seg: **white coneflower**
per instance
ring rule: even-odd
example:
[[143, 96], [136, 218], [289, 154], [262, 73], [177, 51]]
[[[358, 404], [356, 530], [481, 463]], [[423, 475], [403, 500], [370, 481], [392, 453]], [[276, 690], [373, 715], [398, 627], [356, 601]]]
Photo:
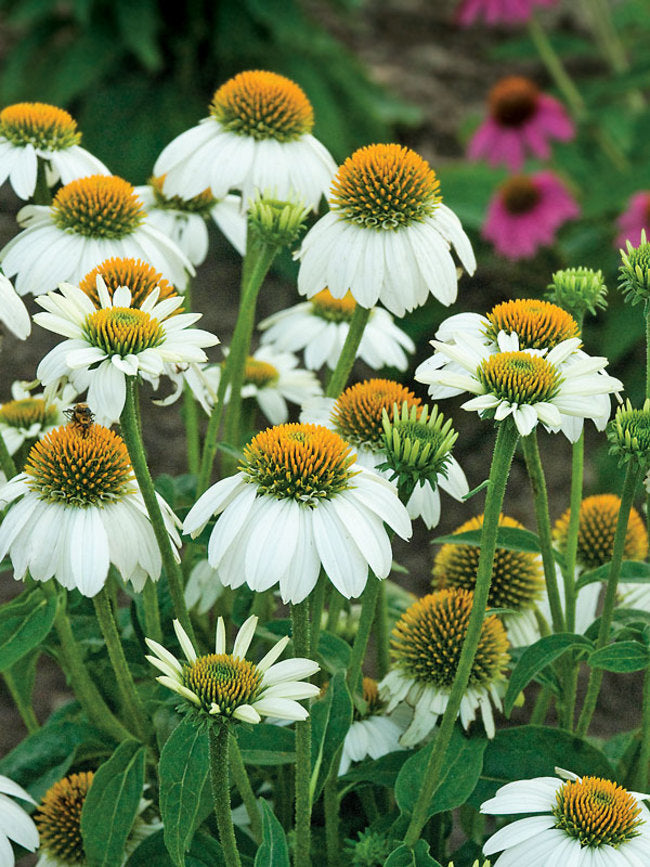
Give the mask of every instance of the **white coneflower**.
[[38, 158], [44, 159], [46, 166], [46, 181], [50, 187], [60, 181], [64, 185], [75, 179], [94, 174], [111, 174], [103, 163], [79, 145], [81, 135], [74, 120], [67, 111], [54, 106], [38, 102], [23, 102], [8, 106], [0, 112], [0, 185], [8, 178], [16, 195], [25, 200], [30, 199], [34, 194], [37, 180]]
[[[443, 589], [424, 597], [413, 604], [397, 622], [391, 637], [391, 650], [395, 665], [379, 684], [380, 696], [386, 703], [389, 714], [402, 700], [414, 709], [413, 719], [400, 741], [405, 746], [413, 746], [429, 734], [445, 711], [457, 669], [473, 602], [473, 593], [462, 589]], [[501, 708], [501, 697], [505, 687], [505, 672], [508, 662], [508, 643], [504, 626], [494, 614], [485, 618], [468, 685], [461, 702], [459, 713], [462, 726], [467, 729], [479, 710], [488, 737], [494, 737], [495, 732], [492, 705]]]
[[53, 289], [62, 282], [78, 283], [86, 273], [106, 259], [117, 256], [145, 259], [175, 285], [182, 289], [187, 285], [188, 274], [194, 274], [194, 267], [173, 242], [149, 224], [142, 203], [128, 182], [116, 176], [93, 175], [72, 181], [59, 190], [50, 206], [27, 205], [18, 213], [18, 220], [25, 228], [0, 251], [0, 261], [7, 277], [15, 276], [16, 291], [21, 295], [28, 293], [38, 295]]
[[10, 280], [0, 273], [0, 321], [19, 339], [24, 340], [31, 334], [31, 319], [23, 301], [15, 290]]
[[309, 298], [326, 288], [336, 297], [341, 298], [349, 291], [363, 308], [373, 308], [378, 301], [397, 316], [424, 304], [431, 293], [444, 305], [452, 304], [457, 294], [457, 271], [450, 250], [454, 246], [466, 270], [472, 275], [477, 264], [470, 244], [457, 217], [441, 200], [439, 181], [427, 162], [408, 148], [395, 144], [376, 144], [359, 149], [339, 168], [328, 199], [331, 210], [307, 233], [297, 256], [301, 260], [298, 282], [299, 292]]
[[230, 194], [215, 200], [209, 188], [188, 200], [179, 196], [168, 196], [163, 193], [164, 176], [151, 178], [147, 185], [135, 187], [135, 192], [141, 199], [147, 212], [150, 224], [172, 240], [195, 266], [201, 265], [207, 256], [209, 239], [206, 221], [212, 219], [222, 233], [243, 257], [246, 249], [247, 224], [240, 197]]
[[495, 796], [481, 804], [481, 812], [487, 814], [535, 814], [506, 825], [489, 838], [483, 848], [483, 854], [490, 855], [503, 851], [494, 863], [494, 867], [514, 867], [518, 865], [569, 865], [573, 867], [646, 867], [650, 850], [650, 812], [642, 802], [650, 798], [648, 794], [632, 792], [609, 780], [591, 776], [580, 777], [556, 767], [555, 772], [562, 778], [542, 777], [512, 782], [498, 789]]
[[362, 682], [363, 698], [367, 708], [362, 715], [355, 711], [355, 717], [344, 739], [338, 775], [346, 774], [352, 763], [362, 761], [366, 758], [377, 759], [386, 754], [405, 749], [398, 741], [405, 728], [383, 713], [383, 703], [380, 698], [377, 683], [373, 678], [364, 677]]
[[252, 615], [244, 623], [238, 633], [231, 653], [226, 653], [226, 633], [223, 619], [218, 617], [214, 653], [199, 656], [179, 622], [174, 620], [174, 628], [186, 660], [183, 664], [172, 653], [148, 637], [145, 642], [153, 654], [145, 658], [163, 673], [157, 680], [189, 702], [188, 710], [195, 710], [204, 718], [225, 718], [253, 724], [259, 723], [263, 715], [291, 721], [307, 719], [308, 710], [297, 702], [303, 699], [314, 698], [320, 693], [319, 687], [302, 681], [319, 671], [318, 663], [305, 658], [296, 657], [277, 662], [290, 639], [286, 636], [278, 641], [257, 664], [245, 659], [257, 626], [258, 618]]
[[261, 431], [245, 448], [239, 472], [216, 483], [202, 495], [184, 520], [184, 532], [197, 536], [213, 515], [220, 515], [211, 534], [208, 547], [208, 559], [226, 586], [239, 587], [244, 583], [261, 592], [279, 582], [283, 602], [297, 603], [303, 601], [315, 587], [321, 567], [345, 598], [360, 596], [367, 582], [369, 567], [378, 578], [385, 578], [391, 569], [392, 551], [384, 521], [403, 538], [411, 537], [411, 522], [392, 485], [373, 472], [358, 466], [348, 444], [332, 431], [318, 425], [287, 424]]
[[111, 295], [101, 280], [97, 284], [100, 309], [96, 307], [90, 297], [80, 289], [68, 284], [61, 284], [59, 292], [51, 292], [36, 299], [46, 312], [36, 314], [34, 318], [39, 325], [67, 338], [48, 353], [39, 364], [36, 375], [46, 386], [67, 377], [71, 379], [80, 392], [88, 387], [88, 405], [100, 420], [109, 423], [119, 420], [126, 398], [126, 377], [139, 375], [154, 382], [165, 372], [165, 364], [201, 362], [208, 360], [202, 348], [218, 344], [218, 338], [210, 333], [190, 327], [202, 316], [197, 313], [177, 313], [184, 300], [176, 294], [159, 301], [159, 289], [154, 289], [138, 307], [134, 307], [131, 291], [122, 285]]
[[[161, 568], [161, 555], [131, 465], [125, 444], [115, 432], [96, 424], [80, 427], [74, 421], [53, 430], [32, 447], [24, 470], [0, 488], [0, 505], [10, 507], [0, 527], [0, 560], [9, 553], [16, 580], [23, 580], [28, 570], [33, 580], [46, 581], [53, 577], [68, 589], [77, 588], [84, 596], [92, 597], [102, 589], [112, 562], [125, 580], [141, 591], [148, 576], [157, 581]], [[175, 516], [165, 501], [158, 497], [173, 545], [180, 546]]]
[[64, 389], [61, 398], [53, 397], [46, 399], [44, 394], [30, 391], [26, 386], [31, 383], [13, 382], [11, 389], [12, 400], [0, 405], [0, 434], [3, 438], [10, 454], [14, 455], [25, 443], [35, 439], [41, 439], [54, 428], [65, 422], [65, 408], [69, 406], [76, 394], [75, 389], [69, 386]]
[[[335, 368], [349, 331], [351, 321], [357, 304], [349, 292], [341, 298], [334, 298], [328, 289], [324, 289], [309, 300], [277, 313], [260, 322], [259, 327], [263, 332], [261, 344], [269, 344], [282, 351], [296, 352], [304, 350], [305, 367], [318, 371], [325, 363], [331, 369]], [[383, 308], [373, 307], [362, 336], [357, 353], [359, 358], [374, 370], [389, 366], [405, 371], [408, 364], [407, 353], [415, 352], [415, 345], [408, 335], [395, 324], [392, 316]]]
[[502, 331], [496, 336], [500, 351], [495, 352], [481, 340], [466, 334], [462, 343], [431, 342], [440, 355], [455, 363], [455, 370], [445, 365], [439, 369], [416, 372], [416, 380], [470, 392], [477, 396], [462, 404], [463, 408], [500, 421], [511, 414], [520, 434], [527, 437], [541, 420], [550, 430], [562, 429], [563, 416], [598, 419], [603, 411], [598, 398], [623, 389], [622, 382], [602, 372], [609, 361], [605, 358], [584, 356], [566, 363], [581, 345], [578, 337], [561, 341], [549, 351], [534, 349], [520, 350], [516, 333], [509, 336]]
[[8, 777], [0, 775], [0, 863], [5, 867], [13, 867], [15, 860], [10, 840], [32, 853], [39, 847], [39, 834], [34, 822], [23, 808], [14, 803], [13, 798], [17, 798], [35, 805], [34, 799], [23, 788]]
[[155, 176], [165, 176], [164, 195], [190, 199], [210, 187], [215, 198], [221, 199], [232, 189], [241, 190], [244, 207], [257, 191], [273, 190], [274, 197], [280, 200], [299, 198], [306, 206], [315, 210], [328, 188], [337, 167], [326, 148], [311, 135], [314, 123], [313, 109], [303, 90], [290, 79], [269, 71], [249, 70], [235, 75], [215, 92], [210, 109], [210, 116], [180, 135], [164, 148], [154, 167]]

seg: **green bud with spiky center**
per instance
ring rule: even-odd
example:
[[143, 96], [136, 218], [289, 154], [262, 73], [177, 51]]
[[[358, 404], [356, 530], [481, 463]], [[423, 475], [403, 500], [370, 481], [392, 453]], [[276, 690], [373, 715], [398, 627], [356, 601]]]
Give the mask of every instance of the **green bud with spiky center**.
[[369, 830], [358, 833], [358, 840], [347, 839], [345, 852], [349, 857], [349, 863], [355, 867], [382, 867], [398, 842], [381, 833]]
[[635, 248], [630, 241], [626, 241], [626, 251], [620, 250], [622, 263], [619, 269], [619, 289], [624, 293], [626, 300], [633, 305], [643, 302], [646, 316], [650, 310], [650, 244], [646, 239], [645, 228], [641, 233], [640, 244]]
[[613, 420], [608, 424], [606, 432], [610, 445], [609, 453], [618, 455], [620, 465], [634, 459], [644, 469], [650, 468], [650, 399], [646, 399], [641, 409], [634, 409], [629, 399], [619, 407]]
[[249, 200], [248, 213], [248, 231], [254, 239], [273, 247], [279, 248], [292, 245], [296, 240], [304, 227], [305, 220], [310, 210], [300, 201], [281, 201], [273, 198], [268, 191], [261, 194], [257, 191], [255, 197]]
[[573, 315], [579, 322], [588, 311], [593, 316], [597, 315], [597, 308], [603, 309], [607, 308], [607, 289], [602, 271], [583, 267], [574, 267], [557, 271], [553, 274], [545, 297]]
[[378, 468], [392, 471], [391, 481], [397, 481], [400, 498], [407, 503], [417, 483], [422, 485], [427, 480], [435, 490], [439, 476], [446, 476], [452, 448], [459, 434], [452, 428], [451, 418], [446, 420], [435, 404], [431, 410], [426, 406], [410, 406], [405, 401], [400, 408], [394, 403], [392, 422], [385, 408], [382, 413], [386, 459]]

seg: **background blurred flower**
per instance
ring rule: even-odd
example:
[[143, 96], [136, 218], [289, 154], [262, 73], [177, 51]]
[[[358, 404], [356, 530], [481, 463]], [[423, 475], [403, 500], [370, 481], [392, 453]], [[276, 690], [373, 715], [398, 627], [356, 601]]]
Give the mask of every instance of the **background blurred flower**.
[[629, 198], [627, 209], [617, 219], [618, 234], [615, 241], [615, 247], [625, 250], [627, 240], [636, 248], [642, 241], [641, 233], [644, 229], [650, 235], [650, 191], [639, 191]]
[[526, 23], [532, 16], [536, 7], [553, 6], [558, 0], [462, 0], [457, 12], [457, 19], [461, 25], [468, 26], [481, 20], [490, 25], [513, 25]]
[[554, 242], [557, 231], [566, 221], [576, 218], [579, 213], [578, 205], [561, 181], [550, 170], [529, 176], [515, 176], [505, 182], [490, 201], [481, 236], [493, 243], [498, 253], [512, 260], [532, 257], [541, 246], [550, 245]]

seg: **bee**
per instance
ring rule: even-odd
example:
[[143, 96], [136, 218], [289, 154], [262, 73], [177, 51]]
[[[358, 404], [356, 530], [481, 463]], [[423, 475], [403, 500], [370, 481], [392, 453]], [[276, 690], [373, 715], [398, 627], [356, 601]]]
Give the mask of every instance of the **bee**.
[[88, 435], [90, 429], [94, 421], [95, 416], [90, 409], [87, 403], [78, 403], [73, 407], [63, 411], [66, 415], [74, 429], [84, 437]]

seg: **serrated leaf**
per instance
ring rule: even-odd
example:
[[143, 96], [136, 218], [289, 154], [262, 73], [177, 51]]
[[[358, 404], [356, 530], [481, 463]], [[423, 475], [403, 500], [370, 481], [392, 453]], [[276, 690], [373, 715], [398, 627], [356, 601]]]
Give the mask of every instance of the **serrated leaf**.
[[312, 704], [310, 711], [312, 726], [312, 737], [310, 794], [313, 802], [318, 798], [330, 770], [332, 762], [350, 727], [353, 716], [353, 705], [343, 672], [337, 672], [331, 679], [324, 696]]
[[593, 642], [584, 636], [570, 633], [560, 633], [552, 635], [545, 636], [526, 649], [521, 656], [511, 675], [504, 700], [504, 713], [509, 716], [519, 694], [530, 682], [535, 676], [568, 650], [575, 648], [589, 650], [593, 649]]
[[163, 747], [158, 768], [160, 787], [160, 811], [164, 826], [165, 843], [174, 863], [179, 867], [183, 867], [185, 853], [189, 848], [193, 835], [202, 800], [202, 794], [209, 775], [209, 747], [205, 730], [198, 728], [186, 717], [174, 730]]
[[[482, 757], [487, 744], [487, 739], [483, 737], [468, 737], [456, 725], [446, 752], [439, 783], [428, 806], [427, 816], [456, 808], [464, 803], [476, 786], [482, 767]], [[395, 798], [402, 813], [411, 814], [423, 784], [430, 755], [435, 744], [435, 739], [407, 759], [398, 776], [395, 785]]]
[[268, 802], [262, 798], [260, 802], [262, 815], [262, 841], [257, 852], [254, 863], [255, 867], [266, 867], [271, 864], [275, 867], [289, 867], [289, 852], [286, 837], [282, 826], [274, 814]]
[[85, 799], [81, 814], [81, 830], [86, 858], [90, 867], [113, 867], [123, 861], [126, 841], [133, 826], [144, 787], [145, 747], [135, 740], [126, 740], [120, 744], [109, 760], [101, 765], [95, 774], [92, 784]]
[[602, 669], [613, 672], [620, 673], [632, 672], [647, 669], [650, 665], [650, 650], [639, 642], [630, 640], [617, 642], [596, 650], [589, 655], [587, 662], [592, 668]]
[[39, 645], [48, 635], [52, 627], [56, 613], [57, 602], [56, 597], [46, 598], [37, 588], [30, 592], [21, 594], [18, 598], [0, 609], [0, 672], [10, 667], [22, 657]]

